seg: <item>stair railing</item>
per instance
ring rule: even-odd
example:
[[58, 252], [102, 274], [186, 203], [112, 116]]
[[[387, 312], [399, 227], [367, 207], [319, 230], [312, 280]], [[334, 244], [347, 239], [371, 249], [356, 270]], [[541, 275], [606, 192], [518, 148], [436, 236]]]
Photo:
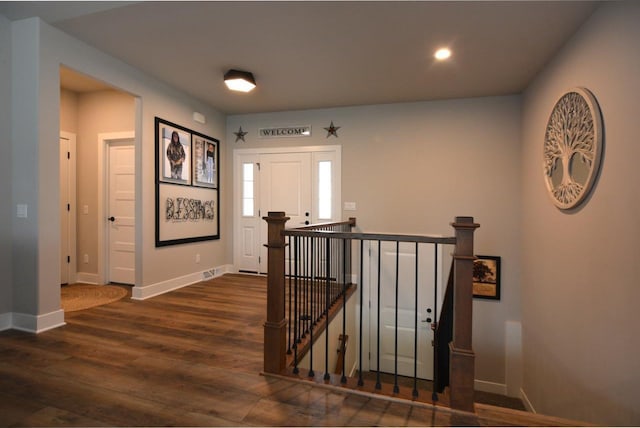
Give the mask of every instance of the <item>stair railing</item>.
[[[354, 289], [350, 279], [350, 250], [352, 241], [360, 241], [360, 281], [362, 277], [363, 243], [367, 241], [378, 241], [378, 250], [382, 241], [395, 241], [398, 254], [400, 242], [414, 242], [416, 250], [416, 299], [418, 291], [418, 279], [417, 253], [419, 243], [456, 245], [453, 256], [453, 330], [450, 343], [438, 345], [449, 347], [449, 405], [453, 408], [473, 412], [474, 353], [471, 346], [473, 239], [473, 231], [479, 226], [469, 217], [457, 217], [454, 223], [455, 237], [448, 238], [357, 233], [341, 230], [321, 230], [310, 228], [285, 230], [285, 224], [288, 219], [282, 212], [271, 212], [265, 219], [269, 225], [268, 241], [269, 259], [268, 263], [267, 318], [265, 325], [265, 347], [264, 368], [267, 373], [286, 373], [288, 359], [293, 362], [293, 374], [298, 375], [299, 348], [302, 344], [313, 345], [315, 334], [326, 329], [324, 382], [332, 380], [328, 366], [328, 325], [340, 302], [343, 316], [342, 334], [346, 334], [347, 302], [348, 292]], [[351, 382], [353, 388], [365, 389], [362, 374], [362, 303], [360, 311], [359, 371], [357, 382], [347, 378], [344, 363], [341, 372], [340, 383], [345, 386]], [[398, 350], [397, 345], [398, 262], [396, 258], [396, 370], [392, 395], [398, 394], [397, 369]], [[313, 346], [309, 352], [311, 360], [308, 376], [314, 379], [313, 362]], [[375, 390], [381, 390], [379, 375], [380, 367], [378, 362]], [[414, 375], [413, 399], [418, 396], [416, 375]], [[434, 355], [434, 365], [442, 351], [435, 350]], [[435, 384], [442, 384], [434, 368]], [[362, 282], [360, 282], [360, 300], [362, 302]], [[288, 308], [289, 324], [285, 315], [285, 308]], [[300, 254], [311, 254], [310, 258], [300, 257]], [[288, 263], [288, 276], [285, 270], [285, 259]], [[416, 350], [413, 359], [417, 361]], [[434, 401], [438, 398], [434, 391]]]

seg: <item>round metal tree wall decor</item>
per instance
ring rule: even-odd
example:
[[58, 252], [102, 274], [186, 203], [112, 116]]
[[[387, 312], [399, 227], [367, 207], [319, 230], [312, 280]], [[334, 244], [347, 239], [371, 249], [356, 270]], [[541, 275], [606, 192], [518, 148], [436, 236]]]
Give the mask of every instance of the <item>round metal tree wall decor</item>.
[[593, 186], [599, 170], [602, 147], [602, 123], [600, 111], [595, 97], [587, 90], [583, 88], [574, 88], [562, 95], [555, 105], [547, 123], [544, 144], [544, 173], [547, 189], [555, 205], [561, 209], [566, 210], [576, 207], [585, 200]]

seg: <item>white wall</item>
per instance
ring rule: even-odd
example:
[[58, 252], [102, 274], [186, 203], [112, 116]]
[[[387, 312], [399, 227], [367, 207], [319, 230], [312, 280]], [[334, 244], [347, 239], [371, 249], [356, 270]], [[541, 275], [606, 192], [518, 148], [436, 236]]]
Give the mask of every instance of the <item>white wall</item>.
[[[524, 97], [522, 142], [523, 212], [522, 291], [523, 317], [524, 392], [536, 411], [606, 425], [640, 425], [640, 342], [637, 331], [640, 324], [640, 269], [638, 245], [640, 234], [640, 167], [638, 96], [640, 92], [640, 2], [605, 2], [528, 88]], [[561, 212], [552, 205], [546, 193], [542, 172], [542, 147], [547, 119], [558, 97], [566, 90], [578, 86], [589, 88], [598, 100], [603, 115], [605, 148], [601, 174], [590, 199], [582, 208], [571, 213]]]
[[[3, 154], [0, 158], [0, 198], [3, 202], [0, 206], [0, 218], [11, 219], [13, 215], [13, 207], [11, 197], [11, 114], [11, 35], [10, 22], [0, 14], [0, 77], [0, 126], [0, 150]], [[2, 221], [0, 225], [0, 329], [4, 328], [2, 322], [2, 315], [11, 312], [12, 300], [11, 277], [12, 273], [11, 256], [12, 235], [11, 230], [11, 221]]]
[[[174, 279], [211, 267], [230, 263], [230, 226], [221, 230], [222, 240], [155, 249], [154, 146], [154, 117], [158, 116], [211, 136], [221, 138], [221, 155], [225, 155], [224, 132], [224, 117], [217, 111], [157, 81], [127, 65], [47, 25], [36, 18], [12, 22], [13, 48], [12, 64], [14, 75], [12, 110], [12, 146], [15, 150], [12, 157], [14, 167], [11, 181], [13, 188], [13, 207], [17, 203], [29, 203], [29, 218], [14, 221], [13, 270], [22, 274], [13, 278], [15, 298], [14, 311], [41, 316], [59, 310], [59, 264], [56, 256], [59, 252], [59, 214], [56, 209], [59, 197], [58, 181], [58, 164], [49, 160], [57, 157], [57, 144], [59, 129], [59, 105], [60, 99], [59, 68], [61, 64], [108, 83], [138, 97], [136, 101], [136, 159], [138, 175], [136, 185], [139, 198], [136, 208], [136, 216], [139, 221], [136, 242], [138, 252], [136, 285], [142, 287]], [[201, 125], [192, 120], [192, 111], [199, 111], [207, 117], [207, 125]], [[227, 225], [227, 206], [221, 206], [221, 225]], [[199, 265], [195, 263], [195, 253], [200, 253], [203, 259]], [[227, 185], [223, 176], [221, 184], [223, 196]]]
[[[343, 211], [343, 218], [357, 217], [358, 228], [365, 231], [452, 235], [453, 231], [449, 224], [455, 216], [466, 215], [474, 216], [481, 226], [476, 233], [476, 254], [502, 256], [503, 268], [502, 299], [498, 301], [476, 300], [474, 306], [474, 349], [476, 353], [476, 378], [502, 392], [507, 392], [505, 369], [505, 329], [507, 320], [520, 321], [519, 263], [520, 234], [519, 225], [520, 97], [513, 96], [402, 104], [231, 116], [227, 120], [227, 139], [234, 148], [337, 144], [342, 145], [342, 201], [356, 202], [358, 211]], [[257, 134], [260, 127], [312, 125], [312, 138], [260, 139]], [[328, 137], [324, 127], [328, 127], [331, 121], [338, 127], [338, 138]], [[240, 128], [249, 132], [243, 141], [236, 142], [234, 133]], [[227, 163], [231, 164], [232, 153], [228, 152]]]

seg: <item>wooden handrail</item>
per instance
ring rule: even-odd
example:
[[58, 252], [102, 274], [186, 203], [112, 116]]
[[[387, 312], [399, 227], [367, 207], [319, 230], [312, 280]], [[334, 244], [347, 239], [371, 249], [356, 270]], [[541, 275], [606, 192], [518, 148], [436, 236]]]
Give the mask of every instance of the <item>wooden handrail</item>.
[[291, 229], [287, 229], [287, 231], [294, 230], [316, 230], [317, 228], [324, 227], [342, 226], [342, 225], [346, 226], [355, 227], [356, 225], [356, 218], [351, 217], [346, 221], [334, 222], [314, 223], [316, 224], [307, 225]]
[[445, 244], [456, 245], [456, 237], [438, 237], [414, 235], [394, 234], [367, 233], [357, 232], [343, 232], [324, 230], [285, 229], [284, 234], [287, 236], [298, 236], [324, 238], [356, 240], [386, 241], [420, 243]]

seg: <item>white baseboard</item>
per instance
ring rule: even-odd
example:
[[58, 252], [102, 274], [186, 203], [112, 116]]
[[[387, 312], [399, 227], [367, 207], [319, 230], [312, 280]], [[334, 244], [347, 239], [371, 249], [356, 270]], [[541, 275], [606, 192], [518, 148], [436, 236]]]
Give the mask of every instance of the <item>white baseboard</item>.
[[503, 395], [507, 396], [507, 385], [505, 384], [498, 383], [480, 380], [476, 379], [474, 382], [474, 389], [481, 391], [486, 392]]
[[13, 313], [11, 317], [12, 319], [12, 324], [11, 328], [22, 331], [34, 333], [41, 333], [45, 331], [65, 325], [64, 318], [64, 311], [61, 309], [42, 315], [36, 315], [17, 313]]
[[12, 313], [2, 313], [4, 314], [0, 314], [0, 331], [7, 330], [11, 328], [12, 326]]
[[136, 286], [132, 288], [132, 300], [143, 300], [157, 296], [168, 292], [173, 291], [198, 282], [203, 281], [205, 272], [214, 272], [212, 277], [217, 277], [229, 272], [233, 272], [233, 265], [223, 265], [218, 267], [190, 274], [145, 286]]
[[528, 397], [523, 389], [520, 389], [520, 397], [524, 405], [527, 410], [528, 411], [532, 413], [537, 413], [535, 409], [532, 404], [528, 398]]
[[98, 285], [99, 283], [97, 274], [81, 272], [76, 273], [76, 282], [79, 283]]
[[505, 382], [507, 386], [507, 395], [513, 397], [519, 397], [522, 387], [522, 331], [521, 322], [517, 321], [506, 321], [505, 326]]

